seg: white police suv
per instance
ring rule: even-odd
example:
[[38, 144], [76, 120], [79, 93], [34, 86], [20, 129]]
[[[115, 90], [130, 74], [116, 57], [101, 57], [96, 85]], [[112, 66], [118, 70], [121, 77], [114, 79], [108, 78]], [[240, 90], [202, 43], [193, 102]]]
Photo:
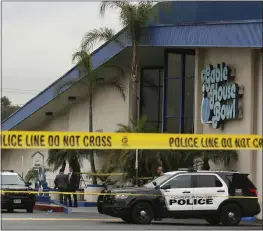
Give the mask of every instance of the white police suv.
[[257, 196], [257, 189], [249, 179], [247, 174], [235, 172], [201, 171], [188, 170], [182, 171], [169, 172], [141, 187], [133, 188], [127, 188], [102, 191], [104, 194], [99, 196], [97, 205], [99, 213], [121, 218], [123, 220], [130, 223], [149, 224], [153, 219], [172, 218], [184, 219], [191, 218], [204, 219], [210, 224], [215, 225], [221, 223], [225, 225], [238, 225], [243, 217], [254, 216], [260, 213], [260, 207]]
[[36, 199], [34, 194], [30, 194], [29, 192], [34, 190], [30, 187], [30, 183], [26, 183], [19, 174], [15, 173], [11, 170], [12, 171], [2, 171], [1, 174], [1, 209], [7, 209], [9, 213], [10, 212], [14, 211], [14, 209], [26, 209], [27, 213], [32, 213], [34, 208]]

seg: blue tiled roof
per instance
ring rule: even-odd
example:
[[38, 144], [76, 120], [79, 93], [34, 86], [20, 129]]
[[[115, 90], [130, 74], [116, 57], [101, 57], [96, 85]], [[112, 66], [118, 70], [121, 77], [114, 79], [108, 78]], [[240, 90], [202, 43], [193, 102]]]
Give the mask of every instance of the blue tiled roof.
[[[162, 7], [159, 14], [159, 18], [158, 22], [161, 24], [173, 24], [189, 22], [193, 22], [197, 23], [206, 22], [232, 21], [249, 20], [263, 20], [263, 1], [172, 1], [169, 6], [169, 10], [161, 10], [165, 8]], [[160, 3], [158, 7], [166, 3]]]
[[[249, 47], [253, 48], [262, 47], [263, 36], [263, 32], [262, 28], [263, 26], [262, 21], [256, 21], [252, 22], [244, 22], [212, 24], [194, 25], [166, 26], [155, 26], [151, 28], [149, 37], [150, 41], [149, 46], [171, 46], [178, 47], [178, 46], [187, 47]], [[146, 46], [148, 41], [146, 41], [145, 44]]]
[[[242, 7], [238, 8], [239, 4], [232, 4], [230, 8], [234, 9], [233, 16], [224, 3], [220, 6], [228, 13], [224, 14], [217, 14], [212, 8], [209, 13], [204, 10], [202, 14], [197, 12], [201, 12], [204, 6], [206, 10], [216, 6], [209, 2], [201, 7], [205, 3], [195, 2], [187, 2], [187, 4], [182, 2], [172, 3], [173, 7], [178, 3], [178, 9], [173, 12], [175, 16], [170, 16], [170, 21], [166, 14], [160, 13], [160, 23], [168, 25], [158, 25], [150, 27], [148, 36], [142, 41], [141, 46], [159, 46], [190, 47], [263, 47], [262, 41], [263, 27], [262, 20], [258, 19], [261, 11], [256, 3], [247, 4], [248, 13], [239, 16], [240, 12], [244, 12], [244, 6], [240, 3]], [[30, 101], [6, 120], [2, 124], [2, 130], [10, 130], [20, 123], [25, 119], [57, 97], [58, 88], [64, 84], [76, 80], [79, 75], [77, 69], [73, 68], [71, 70]], [[115, 43], [110, 41], [95, 51], [92, 55], [92, 62], [95, 69], [119, 53], [124, 49]], [[118, 35], [126, 46], [130, 46], [130, 42], [125, 35], [124, 30]], [[188, 5], [193, 7], [185, 13], [182, 8]], [[241, 21], [237, 22], [230, 21], [239, 17]], [[205, 24], [200, 22], [207, 19]], [[220, 8], [219, 3], [216, 3], [219, 10]], [[212, 23], [217, 20], [221, 22]], [[254, 9], [254, 16], [251, 10]], [[202, 15], [206, 12], [206, 16]], [[224, 20], [220, 20], [222, 16]]]

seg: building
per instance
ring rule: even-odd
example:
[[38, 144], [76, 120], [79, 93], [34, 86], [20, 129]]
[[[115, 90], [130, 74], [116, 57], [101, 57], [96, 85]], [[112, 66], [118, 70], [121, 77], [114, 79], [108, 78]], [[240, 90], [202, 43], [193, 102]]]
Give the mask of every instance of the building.
[[[170, 13], [160, 11], [158, 24], [150, 25], [148, 32], [141, 42], [139, 52], [141, 82], [138, 106], [142, 115], [147, 115], [149, 122], [157, 126], [163, 131], [178, 133], [210, 133], [227, 134], [231, 133], [244, 134], [262, 134], [262, 75], [263, 56], [262, 52], [263, 30], [263, 2], [239, 2], [172, 2]], [[88, 131], [88, 105], [86, 95], [86, 88], [82, 80], [74, 84], [71, 83], [78, 78], [79, 74], [77, 68], [73, 68], [2, 123], [2, 130], [35, 130], [58, 131]], [[128, 124], [130, 111], [130, 99], [131, 85], [129, 81], [129, 61], [130, 44], [124, 29], [117, 35], [127, 47], [123, 48], [111, 41], [103, 45], [92, 54], [92, 61], [95, 68], [99, 68], [105, 63], [116, 64], [123, 68], [127, 85], [126, 94], [127, 100], [123, 101], [117, 92], [105, 88], [97, 90], [94, 101], [94, 130], [115, 131], [118, 123]], [[5, 150], [2, 155], [2, 162], [5, 167], [19, 172], [26, 171], [36, 163], [44, 164], [47, 157], [47, 150]], [[239, 160], [234, 167], [238, 170], [249, 173], [253, 182], [257, 185], [260, 195], [262, 195], [262, 151], [242, 150], [239, 154]], [[203, 80], [206, 90], [212, 87], [214, 100], [210, 105], [203, 93]], [[208, 106], [217, 114], [210, 123]], [[220, 81], [229, 79], [227, 88], [220, 87]], [[89, 172], [89, 164], [85, 163], [84, 170]], [[108, 71], [104, 73], [105, 78], [113, 74]], [[147, 79], [154, 81], [154, 89]], [[225, 100], [232, 103], [226, 105]]]

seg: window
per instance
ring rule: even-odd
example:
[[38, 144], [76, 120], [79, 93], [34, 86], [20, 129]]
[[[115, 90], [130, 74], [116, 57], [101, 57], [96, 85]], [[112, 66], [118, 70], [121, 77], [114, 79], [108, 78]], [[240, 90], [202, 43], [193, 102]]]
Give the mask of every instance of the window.
[[163, 68], [144, 68], [143, 70], [142, 68], [141, 79], [141, 93], [140, 108], [140, 112], [141, 116], [146, 116], [147, 118], [148, 125], [153, 128], [156, 128], [156, 130], [161, 131], [162, 127], [162, 120], [163, 86]]
[[192, 177], [189, 175], [181, 175], [183, 176], [178, 176], [169, 181], [170, 182], [166, 183], [171, 185], [171, 188], [191, 188], [192, 186]]
[[171, 118], [167, 118], [167, 127], [166, 131], [169, 133], [179, 133], [180, 131], [180, 117], [175, 117]]
[[1, 185], [23, 185], [24, 187], [25, 183], [24, 180], [18, 175], [2, 175], [1, 178]]
[[206, 188], [217, 187], [221, 187], [223, 186], [221, 182], [218, 178], [219, 177], [217, 177], [213, 175], [199, 175], [195, 177], [197, 178], [197, 183], [196, 187], [199, 188]]
[[166, 67], [165, 65], [164, 92], [163, 125], [163, 132], [184, 133], [193, 133], [194, 123], [194, 88], [195, 66], [195, 56], [194, 51], [185, 49], [186, 50], [167, 52], [165, 58]]
[[241, 189], [255, 188], [254, 184], [249, 180], [251, 179], [249, 179], [247, 174], [235, 174], [227, 176], [226, 177], [234, 188], [243, 188]]
[[[144, 185], [144, 187], [149, 188], [154, 188], [158, 185], [160, 185], [166, 181], [170, 176], [171, 178], [171, 175], [165, 175], [161, 176], [157, 178], [152, 181], [147, 183], [147, 184]], [[153, 183], [154, 181], [155, 183], [155, 184]]]
[[170, 117], [180, 116], [180, 100], [181, 90], [180, 79], [168, 79], [167, 84], [168, 84], [167, 89], [167, 116]]

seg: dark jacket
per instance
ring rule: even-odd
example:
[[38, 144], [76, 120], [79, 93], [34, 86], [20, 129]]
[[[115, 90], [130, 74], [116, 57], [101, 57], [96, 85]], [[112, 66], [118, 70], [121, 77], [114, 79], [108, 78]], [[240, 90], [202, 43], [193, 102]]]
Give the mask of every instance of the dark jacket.
[[55, 188], [62, 189], [66, 190], [68, 187], [68, 180], [67, 175], [63, 173], [59, 173], [56, 177], [54, 181], [55, 187]]
[[69, 191], [76, 191], [78, 189], [79, 185], [77, 185], [77, 174], [74, 172], [73, 171], [71, 177], [69, 180], [70, 172], [67, 177], [68, 181], [68, 187]]

